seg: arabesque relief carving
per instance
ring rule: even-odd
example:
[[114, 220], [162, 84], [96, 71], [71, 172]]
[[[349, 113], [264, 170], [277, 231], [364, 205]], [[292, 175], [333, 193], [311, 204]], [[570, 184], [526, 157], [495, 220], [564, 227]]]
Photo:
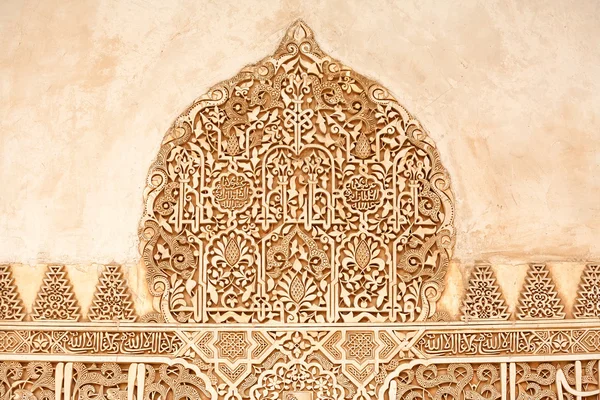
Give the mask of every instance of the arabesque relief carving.
[[463, 302], [462, 313], [462, 320], [466, 321], [473, 320], [488, 320], [490, 319], [507, 320], [510, 316], [508, 309], [502, 296], [501, 290], [496, 281], [494, 273], [490, 265], [478, 265], [475, 268], [468, 283], [466, 297]]
[[556, 290], [555, 285], [549, 272], [544, 264], [532, 264], [528, 272], [524, 286], [521, 293], [517, 315], [519, 319], [540, 319], [544, 318], [561, 319], [565, 318], [564, 306], [562, 305], [561, 300]]
[[44, 278], [43, 283], [38, 293], [35, 305], [33, 311], [32, 320], [41, 321], [45, 320], [50, 321], [71, 320], [76, 321], [80, 319], [80, 308], [73, 292], [67, 273], [62, 265], [50, 265]]
[[19, 297], [19, 294], [13, 278], [12, 273], [8, 265], [0, 265], [0, 320], [14, 320], [19, 321], [24, 318], [23, 305]]
[[300, 20], [291, 26], [274, 55], [243, 69], [238, 75], [211, 88], [185, 111], [170, 128], [149, 171], [144, 194], [144, 210], [139, 229], [141, 261], [155, 306], [153, 313], [140, 312], [124, 270], [117, 263], [101, 266], [95, 287], [86, 288], [94, 297], [87, 303], [78, 299], [66, 265], [47, 265], [34, 301], [25, 303], [13, 276], [15, 266], [0, 265], [0, 400], [128, 400], [233, 399], [330, 400], [337, 399], [576, 400], [600, 395], [600, 266], [592, 262], [583, 268], [579, 290], [570, 297], [554, 283], [550, 268], [542, 262], [530, 265], [516, 305], [509, 302], [493, 264], [476, 264], [465, 282], [459, 310], [443, 310], [439, 305], [454, 244], [454, 203], [449, 177], [433, 142], [421, 126], [384, 88], [322, 52], [308, 27]]
[[152, 294], [159, 297], [166, 322], [402, 322], [427, 320], [434, 315], [454, 243], [454, 204], [448, 176], [434, 144], [419, 123], [384, 88], [321, 52], [306, 24], [299, 23], [290, 29], [274, 55], [243, 69], [238, 75], [211, 88], [178, 118], [166, 136], [149, 173], [145, 194], [146, 206], [140, 227], [141, 250]]

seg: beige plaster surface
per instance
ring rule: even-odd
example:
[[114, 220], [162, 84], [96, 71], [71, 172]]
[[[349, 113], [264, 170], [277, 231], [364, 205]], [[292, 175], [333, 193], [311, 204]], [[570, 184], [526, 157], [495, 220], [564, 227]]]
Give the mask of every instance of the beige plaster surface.
[[[449, 169], [456, 198], [457, 241], [454, 260], [467, 265], [477, 260], [491, 260], [505, 279], [523, 279], [525, 262], [556, 260], [558, 271], [570, 261], [600, 259], [600, 213], [600, 49], [595, 38], [600, 36], [600, 1], [464, 1], [459, 3], [435, 1], [268, 1], [27, 1], [5, 0], [0, 4], [0, 155], [0, 262], [80, 264], [116, 262], [130, 264], [138, 262], [137, 226], [142, 210], [142, 193], [147, 170], [169, 125], [185, 107], [214, 83], [232, 76], [244, 65], [272, 53], [288, 25], [300, 16], [310, 25], [323, 49], [362, 73], [386, 85], [407, 108], [420, 119], [438, 145], [445, 166]], [[449, 285], [463, 285], [467, 276], [454, 263], [449, 275]], [[453, 289], [449, 288], [443, 300], [452, 302]], [[17, 279], [27, 279], [26, 271]]]

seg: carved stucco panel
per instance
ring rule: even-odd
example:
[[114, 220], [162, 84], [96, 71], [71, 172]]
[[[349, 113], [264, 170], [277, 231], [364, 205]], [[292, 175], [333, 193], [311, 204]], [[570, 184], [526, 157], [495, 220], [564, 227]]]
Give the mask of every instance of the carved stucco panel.
[[[518, 294], [495, 265], [476, 264], [459, 290], [446, 277], [451, 264], [465, 272], [469, 266], [450, 262], [454, 243], [454, 202], [449, 177], [432, 140], [417, 120], [382, 87], [322, 52], [307, 25], [300, 21], [291, 26], [275, 53], [209, 90], [180, 115], [166, 134], [147, 177], [139, 234], [142, 271], [113, 264], [98, 266], [95, 288], [74, 268], [59, 264], [45, 265], [37, 280], [18, 272], [18, 266], [0, 265], [0, 398], [48, 400], [95, 399], [253, 399], [315, 400], [320, 399], [578, 399], [599, 394], [600, 324], [599, 265], [580, 263], [581, 279], [577, 292], [569, 293], [546, 263], [526, 265]], [[144, 278], [155, 303], [151, 311], [136, 288]], [[34, 293], [25, 292], [17, 282], [39, 282]], [[447, 286], [455, 302], [439, 302]]]
[[161, 310], [167, 322], [343, 322], [424, 321], [434, 316], [454, 243], [454, 204], [449, 179], [434, 144], [419, 123], [383, 87], [321, 52], [310, 29], [300, 21], [291, 27], [274, 55], [244, 69], [233, 78], [214, 86], [179, 117], [168, 132], [147, 178], [145, 211], [140, 226], [140, 247], [152, 294], [161, 298]]

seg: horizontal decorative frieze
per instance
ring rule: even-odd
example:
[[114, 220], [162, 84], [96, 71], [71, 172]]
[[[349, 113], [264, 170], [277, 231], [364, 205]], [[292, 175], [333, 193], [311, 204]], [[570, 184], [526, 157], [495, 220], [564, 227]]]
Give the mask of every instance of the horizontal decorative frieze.
[[[183, 325], [131, 323], [64, 323], [47, 324], [22, 322], [14, 323], [0, 323], [0, 354], [14, 353], [25, 354], [78, 354], [82, 353], [135, 355], [152, 354], [178, 357], [190, 350], [206, 354], [205, 360], [217, 359], [225, 353], [230, 360], [252, 356], [245, 351], [263, 346], [280, 347], [285, 351], [287, 346], [292, 354], [300, 352], [299, 348], [313, 346], [329, 348], [333, 359], [344, 353], [361, 361], [371, 358], [381, 361], [383, 355], [400, 352], [405, 359], [426, 359], [436, 357], [515, 355], [582, 354], [600, 351], [600, 321], [571, 320], [542, 323], [515, 322], [475, 323], [371, 324], [367, 326], [359, 324], [322, 324], [317, 327], [309, 324], [265, 325], [231, 324], [187, 324]], [[299, 347], [291, 343], [307, 342]], [[370, 347], [374, 348], [372, 352], [365, 350]]]

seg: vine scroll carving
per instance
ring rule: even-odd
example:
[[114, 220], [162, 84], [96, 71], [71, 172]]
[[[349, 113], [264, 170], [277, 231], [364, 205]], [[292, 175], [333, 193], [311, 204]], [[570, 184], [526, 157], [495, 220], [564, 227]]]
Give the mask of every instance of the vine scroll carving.
[[158, 297], [166, 322], [402, 322], [427, 320], [435, 314], [454, 240], [454, 207], [449, 178], [433, 142], [418, 122], [383, 87], [323, 53], [315, 41], [311, 30], [301, 21], [292, 25], [274, 55], [243, 69], [238, 75], [211, 88], [179, 117], [168, 132], [149, 172], [145, 194], [145, 210], [140, 227], [141, 251], [152, 295]]

